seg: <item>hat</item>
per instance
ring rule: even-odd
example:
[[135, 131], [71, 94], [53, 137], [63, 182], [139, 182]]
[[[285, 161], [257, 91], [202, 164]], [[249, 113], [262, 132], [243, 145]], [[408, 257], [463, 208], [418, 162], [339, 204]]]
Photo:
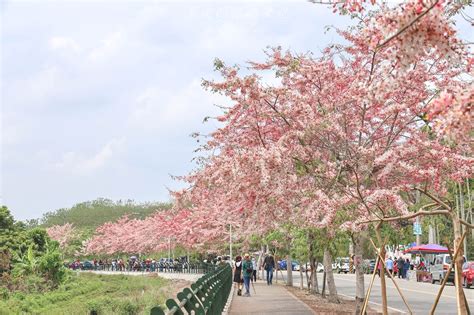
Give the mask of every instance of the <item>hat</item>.
[[247, 253], [243, 256], [245, 257], [249, 257], [251, 256]]

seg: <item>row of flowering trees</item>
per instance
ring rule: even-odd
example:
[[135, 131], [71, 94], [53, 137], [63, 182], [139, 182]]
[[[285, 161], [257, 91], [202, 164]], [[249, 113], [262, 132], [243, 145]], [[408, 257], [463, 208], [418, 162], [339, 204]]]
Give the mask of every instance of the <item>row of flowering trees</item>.
[[[178, 178], [188, 184], [188, 188], [174, 193], [175, 205], [172, 211], [159, 213], [143, 220], [125, 218], [98, 228], [95, 237], [86, 244], [89, 252], [143, 252], [161, 250], [171, 238], [188, 247], [223, 243], [227, 238], [227, 227], [231, 225], [235, 233], [244, 241], [252, 236], [263, 236], [290, 223], [303, 228], [326, 229], [330, 241], [336, 229], [345, 229], [357, 233], [374, 224], [381, 255], [385, 255], [380, 230], [383, 224], [422, 215], [445, 215], [451, 219], [454, 227], [453, 248], [461, 253], [455, 264], [456, 285], [459, 313], [467, 309], [461, 285], [462, 231], [474, 225], [459, 218], [451, 202], [445, 199], [448, 184], [472, 178], [474, 162], [472, 155], [473, 98], [472, 67], [474, 60], [468, 47], [459, 37], [450, 17], [463, 7], [448, 1], [430, 1], [412, 0], [395, 7], [380, 6], [376, 11], [366, 11], [367, 2], [354, 0], [335, 5], [335, 10], [356, 12], [361, 20], [357, 26], [339, 32], [347, 44], [327, 46], [321, 57], [286, 52], [279, 48], [269, 50], [265, 62], [250, 62], [245, 76], [237, 66], [231, 67], [216, 59], [215, 66], [222, 76], [222, 81], [204, 81], [205, 88], [228, 97], [229, 105], [218, 119], [222, 126], [211, 134], [201, 149], [209, 154], [199, 158], [198, 169], [186, 176]], [[415, 191], [432, 201], [423, 208], [413, 212], [411, 197]], [[336, 288], [329, 271], [328, 279], [331, 300], [337, 302]], [[385, 277], [381, 277], [384, 313], [387, 312]], [[363, 299], [363, 278], [358, 277], [358, 298]], [[324, 261], [329, 270], [332, 259], [326, 247]], [[275, 79], [268, 83], [268, 73], [274, 74]]]

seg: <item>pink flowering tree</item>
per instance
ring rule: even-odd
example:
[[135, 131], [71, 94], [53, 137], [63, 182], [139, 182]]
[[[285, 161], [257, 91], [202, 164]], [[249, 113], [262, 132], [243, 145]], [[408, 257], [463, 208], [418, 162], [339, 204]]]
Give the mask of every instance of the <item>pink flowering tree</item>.
[[[265, 62], [250, 64], [251, 75], [241, 76], [238, 67], [228, 67], [216, 60], [216, 69], [222, 74], [222, 81], [204, 81], [205, 88], [227, 96], [230, 104], [218, 119], [223, 126], [213, 132], [201, 149], [207, 153], [199, 159], [199, 169], [181, 179], [190, 185], [187, 189], [173, 193], [176, 200], [175, 210], [166, 217], [156, 216], [142, 220], [123, 219], [120, 223], [107, 225], [98, 229], [98, 240], [90, 244], [92, 249], [105, 243], [115, 250], [144, 250], [162, 244], [164, 240], [149, 238], [157, 232], [170, 233], [181, 241], [199, 245], [221, 243], [227, 239], [229, 224], [243, 240], [253, 235], [262, 235], [291, 223], [298, 226], [314, 228], [327, 228], [329, 240], [334, 230], [340, 227], [357, 232], [374, 223], [381, 255], [385, 255], [380, 229], [383, 223], [425, 215], [446, 215], [452, 218], [455, 227], [454, 248], [459, 248], [460, 224], [469, 225], [458, 218], [445, 200], [447, 182], [472, 178], [473, 164], [470, 139], [472, 92], [461, 78], [469, 74], [472, 59], [445, 12], [453, 7], [441, 1], [410, 1], [392, 8], [381, 5], [381, 10], [363, 17], [356, 28], [339, 32], [349, 44], [345, 46], [330, 46], [319, 59], [308, 55], [297, 55], [277, 49], [270, 51]], [[415, 188], [433, 200], [432, 208], [412, 213], [403, 195]], [[330, 271], [331, 258], [328, 251], [325, 255], [331, 301], [337, 301], [337, 294]], [[364, 9], [367, 1], [346, 1], [342, 8], [357, 13]], [[459, 259], [455, 267], [459, 310], [465, 310], [459, 276]], [[384, 312], [387, 312], [385, 277], [381, 277]], [[268, 72], [275, 73], [275, 80], [271, 83], [263, 79]], [[116, 239], [125, 230], [130, 231], [124, 240]], [[356, 295], [363, 299], [363, 289]]]
[[[267, 62], [250, 64], [254, 71], [274, 70], [279, 83], [269, 87], [257, 74], [240, 77], [237, 68], [216, 64], [224, 78], [223, 82], [204, 82], [208, 88], [228, 96], [232, 103], [230, 109], [217, 119], [226, 125], [214, 132], [205, 149], [218, 153], [205, 161], [203, 170], [188, 178], [192, 187], [186, 194], [192, 205], [208, 210], [215, 215], [224, 213], [241, 220], [242, 233], [268, 228], [292, 220], [300, 220], [313, 227], [339, 227], [338, 213], [342, 212], [348, 220], [341, 226], [354, 230], [363, 229], [366, 223], [378, 219], [377, 227], [389, 219], [414, 217], [400, 193], [424, 185], [424, 192], [431, 195], [429, 190], [443, 196], [447, 180], [458, 180], [472, 176], [472, 162], [461, 145], [451, 147], [427, 130], [438, 127], [426, 118], [426, 113], [431, 113], [440, 91], [447, 86], [463, 86], [458, 79], [464, 72], [469, 61], [463, 45], [445, 14], [443, 4], [410, 2], [394, 9], [389, 8], [362, 21], [356, 31], [340, 31], [351, 46], [327, 49], [323, 58], [314, 59], [274, 50]], [[445, 214], [437, 211], [421, 212], [414, 215]], [[396, 167], [400, 161], [407, 167], [402, 171]], [[467, 104], [462, 97], [458, 104]], [[395, 152], [412, 153], [403, 156]], [[444, 153], [435, 156], [432, 151]]]
[[195, 239], [192, 234], [190, 229], [187, 228], [188, 223], [189, 211], [185, 210], [178, 211], [160, 211], [150, 216], [143, 219], [130, 219], [127, 215], [114, 222], [108, 222], [97, 228], [92, 238], [86, 243], [85, 253], [100, 253], [109, 255], [119, 253], [144, 253], [155, 252], [168, 249], [171, 244], [174, 246], [178, 244], [186, 248], [192, 248], [195, 243]]
[[55, 225], [51, 227], [46, 230], [50, 238], [58, 242], [60, 246], [60, 248], [64, 250], [70, 243], [72, 241], [76, 238], [77, 238], [77, 233], [78, 235], [76, 228], [70, 223], [66, 223], [62, 225]]

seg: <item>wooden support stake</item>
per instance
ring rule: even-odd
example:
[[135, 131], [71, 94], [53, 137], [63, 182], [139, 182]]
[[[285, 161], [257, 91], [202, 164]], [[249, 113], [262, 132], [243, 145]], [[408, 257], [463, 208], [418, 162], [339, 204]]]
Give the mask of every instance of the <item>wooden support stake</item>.
[[[404, 303], [408, 310], [410, 314], [414, 314], [413, 313], [404, 296], [401, 290], [393, 277], [393, 275], [387, 270], [385, 262], [382, 258], [380, 254], [380, 252], [378, 252], [378, 256], [381, 260], [384, 268], [383, 268], [385, 271], [386, 269], [388, 274], [395, 286]], [[377, 250], [375, 244], [372, 239], [370, 239], [371, 243], [376, 250]]]
[[[376, 263], [374, 268], [374, 272], [372, 276], [371, 283], [369, 286], [364, 302], [364, 304], [363, 308], [361, 312], [361, 315], [365, 315], [366, 309], [369, 301], [370, 295], [375, 279], [375, 274], [377, 273], [378, 269], [379, 259], [379, 255], [378, 256], [377, 254], [376, 261]], [[384, 247], [387, 241], [387, 237], [386, 237], [381, 245], [381, 247]], [[379, 252], [379, 249], [375, 248], [376, 251], [378, 255], [380, 253]]]
[[[433, 306], [432, 307], [430, 311], [430, 315], [434, 315], [436, 308], [438, 304], [443, 291], [446, 284], [449, 276], [453, 268], [458, 255], [460, 250], [463, 246], [458, 246], [454, 255], [451, 262], [451, 265], [446, 274], [444, 278]], [[462, 243], [467, 233], [467, 231], [465, 231], [462, 236], [461, 239], [460, 244]]]
[[363, 308], [362, 309], [360, 315], [365, 315], [365, 314], [370, 296], [373, 285], [375, 280], [375, 276], [377, 273], [379, 260], [379, 256], [378, 255], [375, 263], [374, 272], [373, 272], [370, 284], [364, 300]]

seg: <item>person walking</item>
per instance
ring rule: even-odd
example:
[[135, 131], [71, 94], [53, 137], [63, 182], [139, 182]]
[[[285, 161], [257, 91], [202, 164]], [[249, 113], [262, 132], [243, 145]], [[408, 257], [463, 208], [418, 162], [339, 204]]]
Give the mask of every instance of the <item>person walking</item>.
[[253, 271], [252, 276], [251, 278], [252, 282], [256, 282], [257, 278], [257, 263], [255, 257], [252, 257], [251, 259]]
[[405, 262], [404, 263], [403, 268], [403, 272], [402, 277], [405, 279], [409, 280], [408, 273], [409, 268], [410, 270], [410, 262], [408, 258], [407, 258]]
[[271, 253], [267, 253], [266, 257], [265, 258], [263, 267], [266, 272], [267, 285], [272, 285], [273, 271], [273, 270], [275, 267], [275, 261]]
[[233, 269], [234, 275], [233, 281], [235, 285], [235, 289], [237, 290], [237, 295], [240, 296], [242, 295], [242, 285], [243, 281], [242, 276], [242, 258], [241, 256], [237, 256], [236, 259], [235, 264]]
[[400, 256], [397, 261], [398, 273], [398, 278], [404, 278], [403, 273], [404, 266], [405, 262], [405, 260]]
[[250, 259], [250, 256], [247, 252], [244, 256], [244, 260], [242, 264], [242, 270], [244, 283], [245, 289], [246, 291], [244, 296], [250, 297], [250, 279], [252, 276], [253, 272], [253, 268], [252, 263]]
[[387, 272], [393, 275], [392, 270], [393, 272], [393, 261], [391, 257], [388, 257], [385, 263], [386, 265]]

